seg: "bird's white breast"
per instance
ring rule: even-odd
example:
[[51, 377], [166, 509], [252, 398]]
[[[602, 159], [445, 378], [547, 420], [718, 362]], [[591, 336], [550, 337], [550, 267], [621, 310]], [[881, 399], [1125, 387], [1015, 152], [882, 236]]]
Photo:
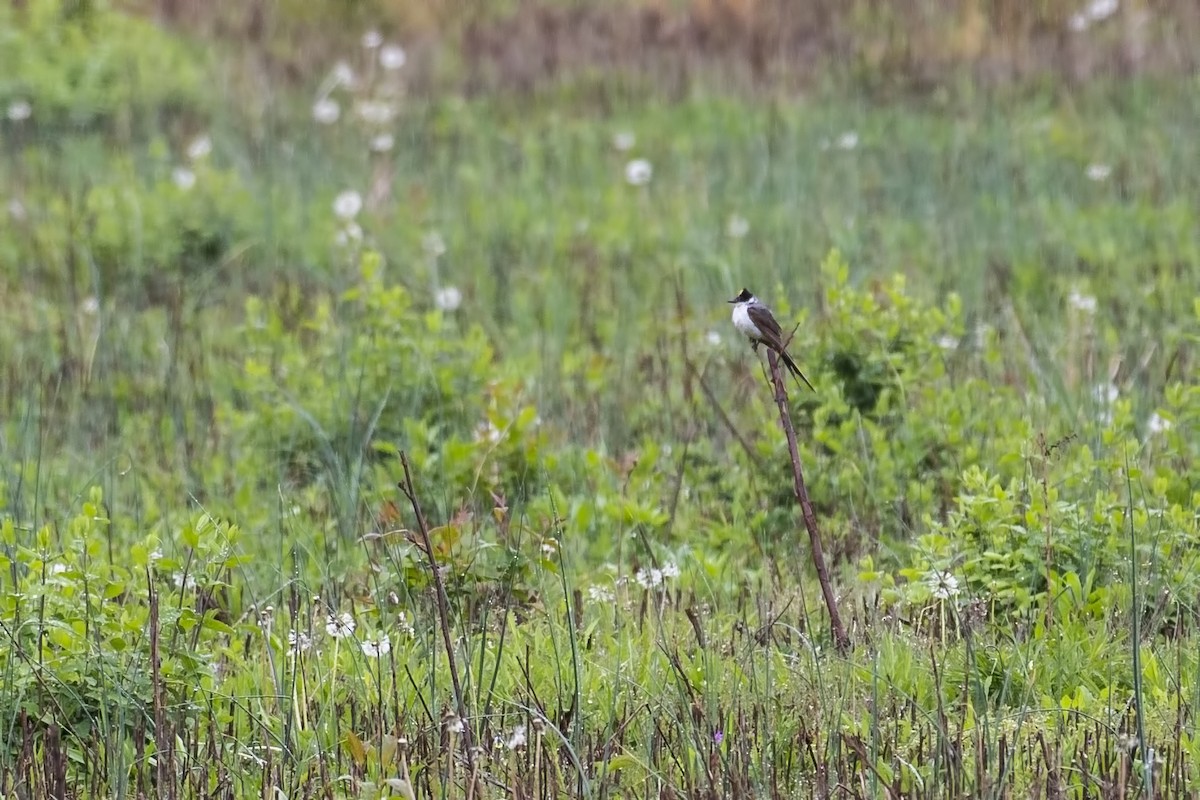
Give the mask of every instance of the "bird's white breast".
[[732, 321], [737, 330], [749, 337], [756, 340], [761, 338], [761, 332], [751, 319], [748, 312], [749, 303], [739, 303], [734, 305], [732, 313]]

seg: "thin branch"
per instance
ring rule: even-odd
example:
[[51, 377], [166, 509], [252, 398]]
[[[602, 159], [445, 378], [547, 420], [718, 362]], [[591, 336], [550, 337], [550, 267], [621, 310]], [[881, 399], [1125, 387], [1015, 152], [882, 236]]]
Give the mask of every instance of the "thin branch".
[[771, 378], [775, 389], [775, 399], [787, 440], [794, 478], [794, 493], [799, 504], [810, 541], [813, 560], [824, 599], [830, 618], [831, 629], [838, 653], [848, 652], [850, 641], [840, 619], [825, 560], [819, 528], [804, 481], [798, 451], [797, 439], [791, 419], [785, 381], [781, 372], [777, 355], [773, 350], [767, 350]]
[[404, 481], [398, 484], [411, 503], [421, 537], [422, 546], [428, 559], [436, 593], [439, 623], [447, 653], [456, 708], [463, 730], [463, 745], [468, 771], [474, 773], [473, 734], [468, 718], [465, 702], [460, 682], [450, 625], [449, 601], [441, 571], [437, 563], [426, 520], [418, 502], [406, 453], [401, 450], [400, 457], [404, 473]]

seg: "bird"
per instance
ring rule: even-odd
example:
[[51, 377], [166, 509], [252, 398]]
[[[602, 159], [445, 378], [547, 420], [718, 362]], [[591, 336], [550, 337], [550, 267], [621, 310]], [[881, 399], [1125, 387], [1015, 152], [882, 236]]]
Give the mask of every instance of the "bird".
[[747, 289], [743, 288], [737, 296], [727, 302], [733, 305], [732, 321], [736, 329], [749, 338], [755, 350], [760, 342], [777, 353], [793, 375], [814, 391], [816, 390], [785, 350], [781, 328], [768, 307], [759, 300]]

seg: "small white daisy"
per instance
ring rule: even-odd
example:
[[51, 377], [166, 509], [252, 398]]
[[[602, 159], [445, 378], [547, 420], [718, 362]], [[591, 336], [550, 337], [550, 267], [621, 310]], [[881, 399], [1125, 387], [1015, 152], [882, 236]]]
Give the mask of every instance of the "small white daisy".
[[391, 649], [391, 644], [389, 634], [383, 634], [373, 639], [364, 639], [360, 645], [363, 654], [369, 657], [376, 658], [388, 654]]
[[354, 632], [357, 624], [349, 612], [344, 612], [339, 615], [328, 615], [326, 622], [325, 628], [328, 635], [336, 639], [341, 639], [351, 636]]

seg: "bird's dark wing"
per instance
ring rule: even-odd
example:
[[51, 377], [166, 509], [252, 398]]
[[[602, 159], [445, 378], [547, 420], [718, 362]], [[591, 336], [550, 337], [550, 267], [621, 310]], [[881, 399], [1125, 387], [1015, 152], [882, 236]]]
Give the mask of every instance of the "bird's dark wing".
[[765, 308], [751, 305], [747, 311], [751, 320], [758, 328], [762, 336], [762, 342], [778, 353], [791, 373], [804, 382], [810, 390], [816, 391], [811, 383], [795, 363], [786, 351], [783, 343], [781, 328], [769, 310]]
[[761, 306], [751, 305], [747, 310], [748, 316], [763, 335], [763, 341], [773, 349], [782, 350], [783, 346], [781, 328], [769, 310]]

